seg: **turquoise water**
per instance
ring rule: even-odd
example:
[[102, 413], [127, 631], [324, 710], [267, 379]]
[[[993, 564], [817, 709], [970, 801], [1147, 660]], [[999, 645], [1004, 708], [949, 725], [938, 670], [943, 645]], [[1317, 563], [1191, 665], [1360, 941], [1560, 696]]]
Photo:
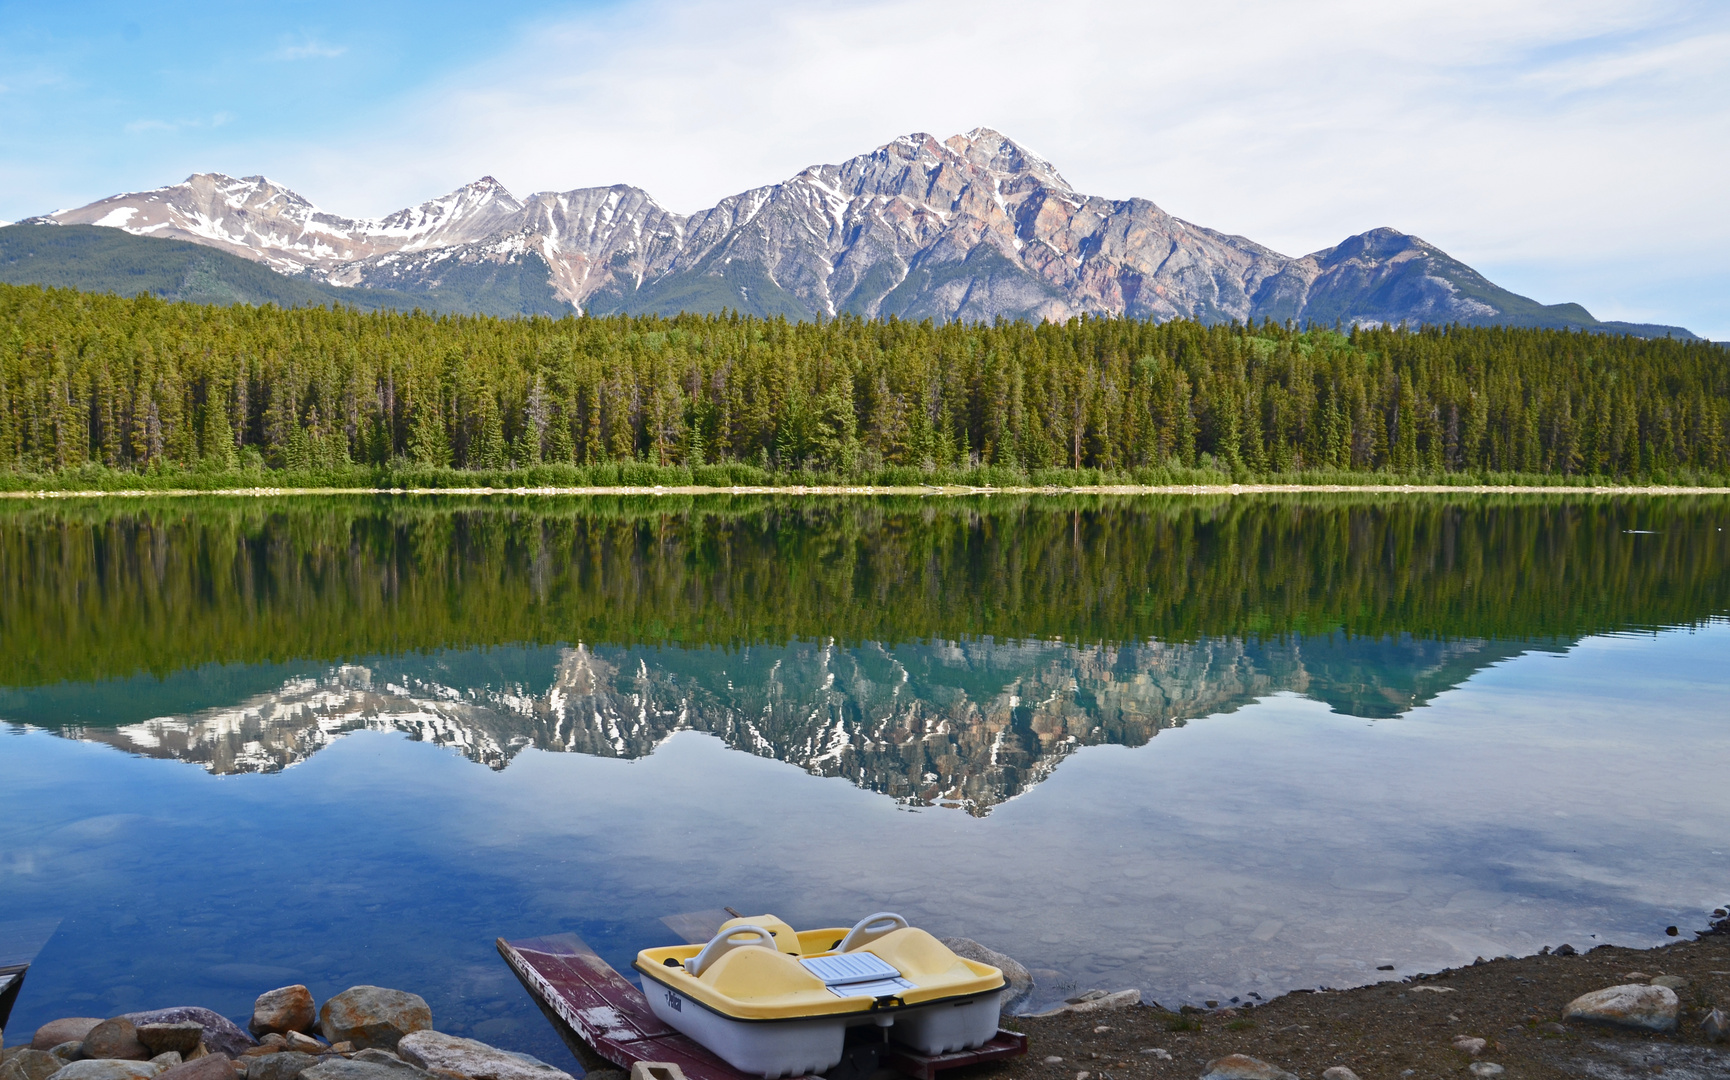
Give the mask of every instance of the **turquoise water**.
[[[81, 570], [65, 519], [28, 520], [0, 532], [0, 562], [12, 567], [4, 645], [67, 658], [80, 634], [103, 633], [118, 656], [133, 632], [166, 659], [157, 673], [59, 667], [0, 690], [0, 923], [53, 925], [13, 1017], [13, 1037], [53, 1017], [200, 1003], [238, 1017], [261, 990], [303, 981], [321, 998], [361, 981], [411, 989], [430, 1000], [438, 1026], [576, 1067], [491, 947], [494, 939], [575, 930], [622, 969], [638, 948], [675, 939], [662, 917], [721, 907], [775, 912], [797, 925], [838, 925], [887, 907], [938, 933], [974, 936], [1035, 968], [1043, 1002], [1084, 989], [1138, 987], [1165, 1006], [1369, 980], [1561, 943], [1656, 945], [1730, 898], [1730, 644], [1715, 504], [1678, 526], [1657, 560], [1613, 505], [1565, 508], [1616, 541], [1568, 548], [1551, 517], [1524, 521], [1518, 596], [1476, 597], [1468, 581], [1496, 580], [1496, 550], [1443, 552], [1389, 505], [1352, 509], [1379, 548], [1350, 576], [1349, 539], [1296, 552], [1316, 586], [1297, 602], [1262, 520], [1149, 546], [1141, 571], [1217, 612], [1229, 595], [1273, 630], [1109, 637], [1049, 633], [1075, 612], [964, 543], [940, 557], [915, 544], [925, 508], [866, 522], [867, 541], [936, 582], [931, 619], [965, 598], [984, 634], [825, 637], [809, 630], [858, 620], [822, 568], [824, 524], [796, 523], [814, 555], [780, 548], [779, 577], [815, 585], [732, 594], [736, 609], [799, 611], [791, 638], [629, 641], [601, 622], [592, 638], [452, 630], [510, 588], [512, 566], [531, 584], [547, 549], [511, 537], [459, 557], [467, 577], [404, 559], [350, 562], [345, 574], [273, 574], [232, 630], [216, 634], [233, 580], [212, 571], [157, 624], [138, 595], [168, 597], [176, 550], [235, 544], [304, 567], [343, 544], [267, 521], [250, 533], [222, 517], [151, 524], [163, 558], [112, 569], [113, 521], [98, 515], [96, 570]], [[749, 545], [698, 516], [655, 524], [646, 565], [682, 583], [663, 587], [610, 561], [560, 611], [613, 589], [612, 611], [737, 574]], [[365, 652], [318, 643], [376, 563], [396, 571], [390, 614], [411, 649]], [[1007, 521], [971, 516], [958, 528], [1023, 538], [1022, 555], [1089, 550], [1081, 517], [1034, 503]], [[1350, 589], [1357, 609], [1427, 590], [1456, 628], [1356, 632], [1328, 600]], [[1134, 576], [1122, 558], [1073, 564], [1091, 613], [1146, 610], [1154, 590], [1117, 609], [1101, 598]], [[287, 643], [278, 655], [236, 656], [233, 643], [261, 624]], [[1473, 633], [1553, 625], [1565, 606], [1589, 611], [1569, 633]], [[1134, 538], [1138, 528], [1107, 505], [1094, 535]], [[716, 562], [694, 568], [684, 529], [705, 534]], [[1016, 618], [1049, 632], [1016, 640], [1000, 632]], [[376, 528], [379, 511], [359, 509], [345, 536]], [[894, 618], [924, 619], [904, 594]], [[1199, 590], [1210, 573], [1242, 589]]]

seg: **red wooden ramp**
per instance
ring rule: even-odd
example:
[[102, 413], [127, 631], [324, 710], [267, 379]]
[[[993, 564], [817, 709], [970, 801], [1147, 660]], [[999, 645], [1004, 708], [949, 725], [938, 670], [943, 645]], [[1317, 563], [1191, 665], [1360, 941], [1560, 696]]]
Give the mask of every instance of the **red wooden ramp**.
[[[677, 1063], [688, 1080], [760, 1080], [730, 1066], [693, 1040], [658, 1020], [637, 986], [611, 967], [574, 933], [508, 942], [499, 938], [496, 943], [499, 952], [585, 1069], [604, 1067], [603, 1061], [627, 1070], [638, 1061]], [[1001, 1030], [994, 1039], [976, 1050], [927, 1056], [890, 1044], [874, 1062], [921, 1080], [933, 1080], [939, 1070], [1026, 1054], [1026, 1036]], [[855, 1062], [851, 1056], [840, 1069]]]

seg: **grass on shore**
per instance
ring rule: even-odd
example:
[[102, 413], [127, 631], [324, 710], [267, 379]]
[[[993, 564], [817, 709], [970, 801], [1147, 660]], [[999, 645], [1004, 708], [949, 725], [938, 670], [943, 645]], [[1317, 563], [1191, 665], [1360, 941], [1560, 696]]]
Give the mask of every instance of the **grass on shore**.
[[0, 472], [0, 492], [109, 491], [213, 491], [264, 488], [291, 489], [411, 489], [677, 487], [873, 487], [1081, 488], [1115, 486], [1156, 487], [1246, 485], [1340, 486], [1370, 488], [1408, 486], [1561, 488], [1566, 487], [1730, 487], [1730, 477], [1679, 469], [1646, 475], [1616, 477], [1476, 471], [1421, 473], [1313, 471], [1268, 473], [1174, 466], [1124, 470], [1070, 469], [1025, 470], [997, 465], [962, 469], [887, 468], [866, 472], [838, 473], [791, 470], [772, 471], [737, 463], [694, 466], [659, 466], [645, 461], [588, 465], [540, 465], [522, 468], [478, 470], [400, 465], [381, 467], [355, 465], [308, 469], [249, 469], [213, 470], [160, 464], [140, 471], [92, 465], [42, 472]]

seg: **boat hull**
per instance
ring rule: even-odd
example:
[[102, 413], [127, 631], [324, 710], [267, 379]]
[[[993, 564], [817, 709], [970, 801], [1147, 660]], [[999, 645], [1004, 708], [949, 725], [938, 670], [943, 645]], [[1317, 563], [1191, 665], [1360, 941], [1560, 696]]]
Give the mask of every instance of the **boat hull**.
[[847, 1015], [804, 1019], [748, 1022], [725, 1017], [647, 976], [640, 976], [643, 992], [657, 1018], [704, 1046], [736, 1069], [771, 1080], [824, 1072], [838, 1064], [843, 1056]]
[[771, 1080], [825, 1072], [842, 1061], [847, 1027], [886, 1024], [890, 1039], [923, 1054], [940, 1054], [981, 1047], [996, 1035], [1000, 1013], [1001, 990], [880, 1013], [853, 1013], [811, 1018], [765, 1021], [744, 1021], [726, 1017], [646, 975], [638, 975], [646, 998], [657, 1018], [703, 1045], [738, 1070]]

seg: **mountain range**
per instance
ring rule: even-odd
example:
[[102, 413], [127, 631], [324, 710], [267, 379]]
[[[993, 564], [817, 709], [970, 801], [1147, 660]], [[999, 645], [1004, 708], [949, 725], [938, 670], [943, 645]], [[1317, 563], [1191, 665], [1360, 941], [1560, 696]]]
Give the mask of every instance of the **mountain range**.
[[[220, 297], [236, 265], [208, 258], [199, 274], [148, 284], [167, 248], [114, 239], [182, 240], [261, 265], [310, 289], [299, 302], [537, 314], [721, 311], [814, 320], [843, 314], [937, 320], [1064, 319], [1084, 314], [1212, 321], [1271, 319], [1330, 324], [1447, 323], [1519, 325], [1693, 337], [1683, 328], [1599, 321], [1578, 304], [1545, 305], [1503, 289], [1421, 238], [1383, 227], [1299, 258], [1173, 216], [1145, 198], [1115, 200], [1079, 193], [1047, 161], [997, 132], [981, 128], [943, 140], [924, 134], [907, 135], [839, 164], [813, 166], [780, 183], [747, 190], [689, 216], [667, 210], [641, 188], [619, 185], [515, 196], [491, 176], [383, 218], [350, 218], [330, 213], [265, 178], [202, 173], [165, 188], [118, 195], [0, 229], [0, 280], [138, 288], [177, 298]], [[116, 231], [79, 242], [103, 257], [81, 260], [42, 229], [50, 225], [103, 227]], [[238, 297], [262, 292], [257, 283], [227, 290]]]

